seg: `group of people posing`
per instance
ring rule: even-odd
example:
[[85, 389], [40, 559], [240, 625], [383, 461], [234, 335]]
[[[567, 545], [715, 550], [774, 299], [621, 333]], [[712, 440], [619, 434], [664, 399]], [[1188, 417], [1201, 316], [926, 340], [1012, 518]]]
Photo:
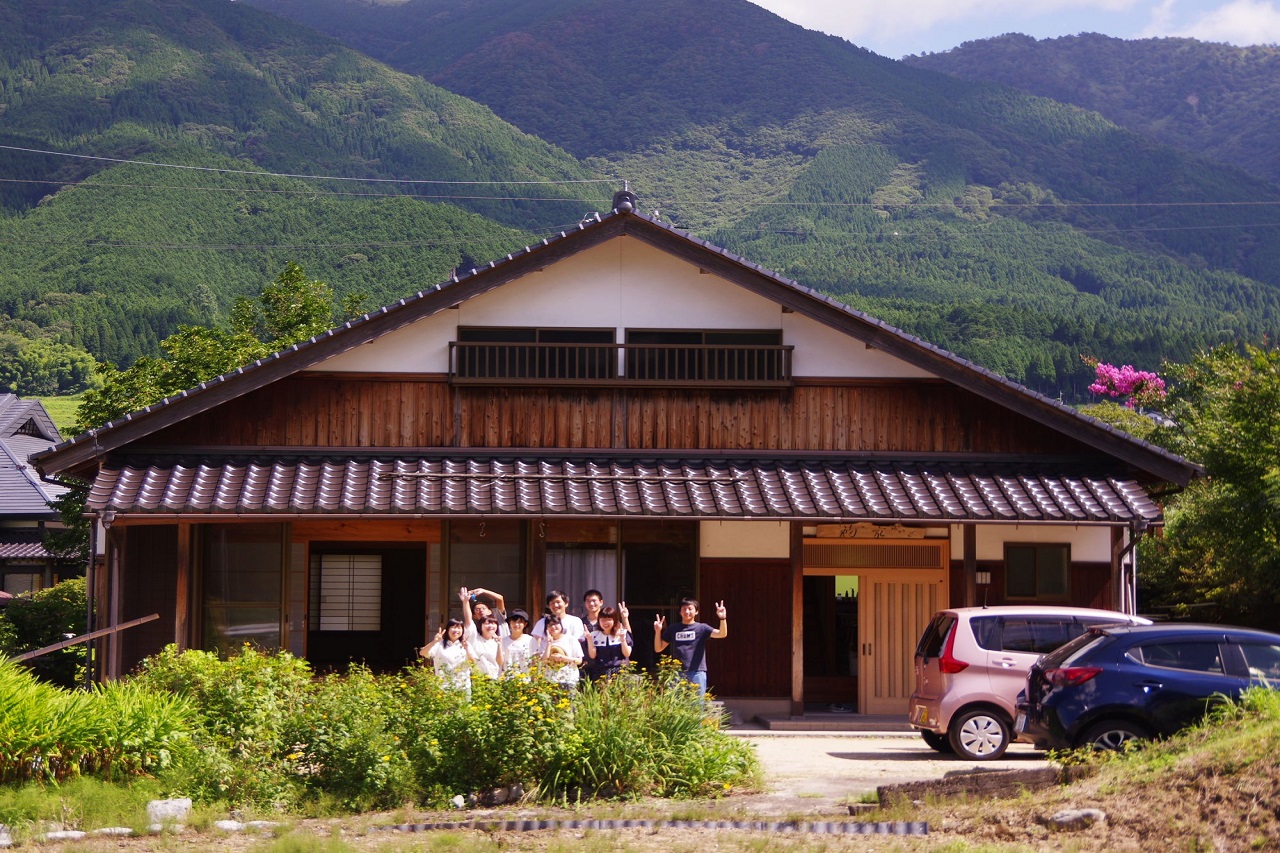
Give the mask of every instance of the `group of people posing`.
[[[431, 642], [417, 651], [420, 656], [431, 661], [445, 685], [470, 693], [472, 669], [489, 678], [527, 675], [538, 661], [550, 680], [570, 690], [577, 686], [582, 675], [589, 679], [607, 678], [621, 671], [630, 660], [634, 643], [626, 602], [619, 602], [617, 608], [604, 606], [604, 596], [595, 588], [583, 594], [584, 616], [568, 614], [569, 598], [558, 589], [547, 593], [545, 614], [531, 628], [528, 613], [520, 608], [506, 613], [504, 596], [484, 588], [459, 589], [463, 618], [452, 618], [439, 628]], [[686, 598], [681, 602], [681, 624], [668, 626], [661, 615], [654, 622], [654, 649], [659, 653], [668, 650], [679, 661], [683, 677], [697, 686], [700, 697], [706, 691], [706, 640], [727, 636], [727, 612], [723, 602], [717, 603], [718, 629], [696, 621], [698, 601]]]

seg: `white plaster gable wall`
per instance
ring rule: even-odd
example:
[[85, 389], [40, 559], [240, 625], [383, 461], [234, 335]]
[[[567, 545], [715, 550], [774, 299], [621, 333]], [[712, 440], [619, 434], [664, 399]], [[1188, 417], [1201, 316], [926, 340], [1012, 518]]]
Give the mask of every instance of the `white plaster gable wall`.
[[925, 377], [929, 374], [797, 313], [783, 313], [781, 306], [717, 276], [700, 272], [698, 268], [636, 239], [621, 236], [473, 298], [466, 302], [312, 367], [312, 371], [447, 372], [448, 341], [455, 339], [458, 326], [613, 328], [618, 342], [625, 341], [625, 329], [783, 329], [783, 342], [795, 346], [793, 372], [796, 376], [895, 377]]
[[[1110, 528], [1101, 526], [1049, 525], [1037, 524], [1022, 525], [977, 525], [976, 530], [976, 559], [980, 561], [1004, 561], [1004, 543], [1068, 544], [1070, 548], [1070, 560], [1077, 562], [1110, 563]], [[951, 544], [951, 555], [953, 560], [963, 560], [963, 529], [957, 526], [952, 529]]]

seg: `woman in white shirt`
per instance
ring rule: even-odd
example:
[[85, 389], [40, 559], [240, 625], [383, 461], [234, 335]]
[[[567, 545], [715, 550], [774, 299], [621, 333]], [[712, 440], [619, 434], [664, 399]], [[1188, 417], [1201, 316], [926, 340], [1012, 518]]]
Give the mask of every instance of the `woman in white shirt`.
[[510, 633], [501, 639], [503, 655], [503, 671], [505, 675], [514, 677], [527, 676], [532, 666], [533, 660], [538, 657], [537, 640], [526, 631], [529, 621], [528, 615], [523, 609], [514, 609], [507, 618]]
[[464, 636], [464, 627], [462, 621], [452, 617], [438, 631], [431, 643], [419, 650], [419, 656], [432, 661], [437, 675], [446, 689], [462, 690], [470, 698], [471, 684], [470, 678], [472, 657]]
[[548, 645], [543, 655], [548, 679], [569, 691], [573, 691], [579, 680], [579, 666], [583, 658], [582, 645], [577, 638], [570, 638], [565, 633], [560, 619], [554, 615], [543, 618], [546, 634], [545, 638]]
[[498, 635], [498, 622], [494, 616], [487, 616], [480, 620], [478, 634], [468, 645], [478, 672], [490, 678], [496, 679], [501, 676], [503, 665], [503, 647]]

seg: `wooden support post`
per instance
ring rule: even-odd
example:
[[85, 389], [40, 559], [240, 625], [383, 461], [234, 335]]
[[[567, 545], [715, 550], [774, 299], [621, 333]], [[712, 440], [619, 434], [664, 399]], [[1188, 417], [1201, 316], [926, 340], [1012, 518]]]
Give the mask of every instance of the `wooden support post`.
[[976, 525], [971, 523], [961, 524], [963, 539], [963, 570], [964, 574], [963, 593], [963, 605], [967, 607], [976, 606], [977, 601], [976, 588]]
[[184, 651], [191, 648], [192, 571], [191, 541], [192, 537], [192, 525], [188, 523], [179, 523], [177, 533], [176, 578], [174, 635], [173, 640], [179, 650]]
[[799, 717], [804, 715], [804, 658], [803, 654], [804, 604], [803, 596], [804, 582], [803, 531], [801, 524], [793, 522], [791, 526], [792, 598], [792, 626], [791, 637], [792, 653], [791, 692], [791, 716]]

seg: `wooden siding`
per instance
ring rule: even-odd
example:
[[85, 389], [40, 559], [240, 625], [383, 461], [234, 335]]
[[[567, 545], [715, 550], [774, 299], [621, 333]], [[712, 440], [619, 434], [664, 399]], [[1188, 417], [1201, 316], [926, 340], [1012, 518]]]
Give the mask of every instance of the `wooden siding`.
[[[700, 564], [700, 620], [716, 628], [715, 603], [724, 600], [728, 614], [728, 636], [722, 639], [709, 639], [707, 652], [709, 689], [717, 696], [743, 698], [788, 697], [791, 691], [791, 560], [737, 560], [703, 559]], [[637, 639], [643, 643], [647, 638], [640, 620], [634, 620]]]
[[938, 381], [808, 381], [786, 392], [743, 392], [679, 389], [454, 388], [440, 377], [301, 375], [286, 379], [159, 432], [146, 443], [155, 446], [353, 447], [592, 448], [651, 450], [694, 448], [717, 451], [834, 451], [984, 453], [1036, 453], [1096, 455], [1097, 450], [962, 389]]
[[[1070, 599], [1006, 599], [1005, 594], [1005, 567], [1002, 561], [978, 561], [976, 570], [991, 572], [991, 584], [985, 589], [981, 586], [976, 586], [975, 606], [989, 605], [1024, 604], [1085, 607], [1109, 610], [1115, 610], [1117, 605], [1112, 589], [1112, 576], [1109, 564], [1094, 562], [1071, 562], [1069, 569]], [[964, 570], [962, 561], [952, 560], [949, 569], [951, 588], [951, 607], [964, 607], [963, 594]]]
[[178, 524], [134, 527], [126, 532], [120, 578], [122, 584], [120, 621], [125, 622], [156, 613], [162, 618], [124, 631], [120, 636], [122, 665], [125, 671], [131, 670], [143, 658], [160, 652], [167, 644], [175, 642], [175, 623], [178, 588], [179, 537]]

